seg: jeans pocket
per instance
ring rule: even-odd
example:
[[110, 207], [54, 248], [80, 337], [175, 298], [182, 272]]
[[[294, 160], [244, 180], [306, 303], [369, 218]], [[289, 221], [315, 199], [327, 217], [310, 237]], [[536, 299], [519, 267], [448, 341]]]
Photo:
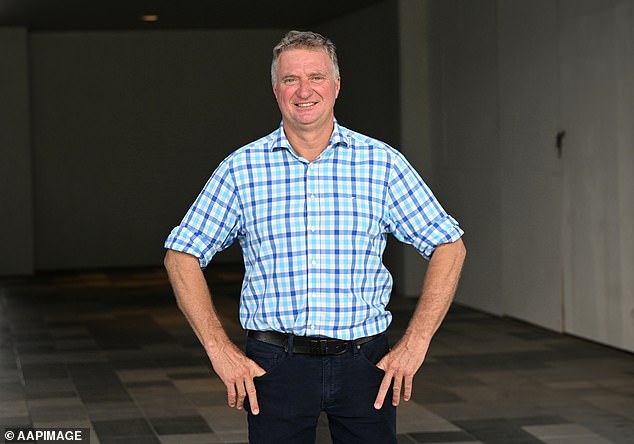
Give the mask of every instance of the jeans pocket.
[[280, 347], [273, 345], [267, 344], [257, 340], [249, 338], [247, 342], [246, 351], [247, 357], [255, 362], [266, 372], [264, 375], [254, 378], [255, 381], [269, 376], [272, 371], [282, 363], [283, 363], [286, 357], [286, 352]]
[[359, 353], [358, 355], [360, 359], [382, 377], [385, 375], [385, 371], [375, 365], [389, 352], [389, 344], [385, 335], [381, 335], [375, 339], [360, 346]]

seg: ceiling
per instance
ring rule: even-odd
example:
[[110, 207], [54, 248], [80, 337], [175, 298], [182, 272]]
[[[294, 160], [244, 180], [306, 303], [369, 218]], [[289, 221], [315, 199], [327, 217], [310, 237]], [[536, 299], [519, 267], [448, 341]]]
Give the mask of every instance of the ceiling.
[[[0, 0], [0, 26], [15, 26], [26, 27], [32, 31], [116, 30], [190, 29], [229, 28], [274, 28], [305, 29], [325, 21], [366, 7], [382, 0], [322, 0], [315, 2], [295, 0], [127, 0]], [[150, 14], [159, 15], [157, 22], [144, 22], [139, 17]]]

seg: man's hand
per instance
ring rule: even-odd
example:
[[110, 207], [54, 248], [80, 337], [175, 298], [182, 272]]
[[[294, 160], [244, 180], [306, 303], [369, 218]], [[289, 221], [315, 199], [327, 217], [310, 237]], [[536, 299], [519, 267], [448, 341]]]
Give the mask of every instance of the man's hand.
[[403, 394], [403, 399], [408, 402], [411, 397], [413, 382], [413, 377], [423, 363], [428, 348], [420, 340], [417, 344], [413, 344], [405, 335], [395, 346], [392, 350], [388, 353], [377, 363], [377, 367], [385, 371], [385, 375], [381, 383], [377, 397], [374, 404], [375, 409], [380, 409], [382, 407], [389, 388], [393, 380], [393, 390], [392, 405], [397, 406], [399, 405], [401, 393]]
[[230, 341], [226, 341], [220, 348], [213, 352], [209, 353], [213, 368], [226, 386], [229, 406], [242, 410], [245, 397], [248, 395], [251, 412], [256, 416], [259, 412], [259, 407], [253, 378], [264, 375], [265, 371], [255, 362], [247, 357]]

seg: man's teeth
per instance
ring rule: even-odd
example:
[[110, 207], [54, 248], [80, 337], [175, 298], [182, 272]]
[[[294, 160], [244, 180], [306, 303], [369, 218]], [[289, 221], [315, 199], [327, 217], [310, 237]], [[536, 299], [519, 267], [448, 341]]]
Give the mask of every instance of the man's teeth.
[[309, 103], [301, 103], [295, 105], [301, 107], [306, 107], [314, 105], [317, 102], [313, 102]]

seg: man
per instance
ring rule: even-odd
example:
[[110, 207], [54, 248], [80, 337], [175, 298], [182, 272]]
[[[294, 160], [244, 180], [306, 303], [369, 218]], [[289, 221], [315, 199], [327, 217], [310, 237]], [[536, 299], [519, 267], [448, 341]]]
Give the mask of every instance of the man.
[[[342, 127], [334, 119], [334, 106], [341, 85], [334, 44], [317, 33], [290, 31], [273, 50], [272, 85], [282, 117], [282, 126], [271, 134], [234, 152], [220, 164], [179, 226], [167, 238], [165, 263], [180, 307], [205, 348], [215, 370], [227, 388], [229, 406], [248, 409], [249, 437], [252, 443], [313, 443], [320, 411], [327, 413], [333, 443], [396, 443], [395, 411], [401, 397], [407, 401], [411, 398], [413, 377], [423, 362], [432, 337], [444, 317], [454, 295], [465, 254], [458, 223], [444, 212], [425, 184], [401, 154], [385, 144]], [[385, 334], [392, 317], [386, 309], [393, 282], [381, 260], [388, 232], [414, 247], [430, 261], [418, 306], [402, 339], [390, 351]], [[242, 248], [246, 270], [241, 293], [240, 320], [248, 335], [246, 355], [229, 340], [218, 319], [202, 271], [216, 253], [238, 239]]]

